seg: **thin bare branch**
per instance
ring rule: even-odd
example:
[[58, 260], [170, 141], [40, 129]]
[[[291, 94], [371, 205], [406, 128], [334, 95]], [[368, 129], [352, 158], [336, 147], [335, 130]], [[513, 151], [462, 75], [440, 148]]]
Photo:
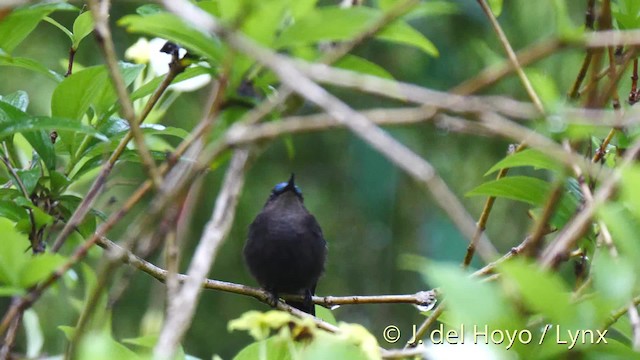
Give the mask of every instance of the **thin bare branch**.
[[211, 218], [207, 224], [194, 254], [187, 274], [187, 278], [177, 294], [169, 300], [166, 319], [159, 337], [158, 343], [154, 349], [154, 357], [160, 359], [171, 359], [190, 324], [193, 317], [201, 289], [201, 285], [205, 279], [215, 258], [217, 251], [230, 230], [234, 217], [239, 195], [244, 183], [244, 176], [249, 158], [249, 149], [239, 149], [235, 152], [228, 169]]
[[530, 81], [526, 75], [507, 37], [494, 14], [493, 13], [486, 0], [476, 0], [489, 20], [501, 43], [509, 59], [512, 63], [524, 88], [540, 114], [545, 114], [544, 107], [539, 97], [535, 91]]
[[156, 188], [161, 184], [161, 178], [157, 168], [146, 144], [144, 141], [144, 136], [139, 126], [135, 113], [134, 108], [125, 83], [120, 71], [108, 21], [110, 4], [109, 0], [103, 0], [99, 5], [98, 0], [87, 0], [95, 23], [95, 36], [100, 47], [104, 55], [108, 70], [121, 106], [124, 118], [128, 121], [130, 129], [132, 135], [144, 166], [153, 182]]

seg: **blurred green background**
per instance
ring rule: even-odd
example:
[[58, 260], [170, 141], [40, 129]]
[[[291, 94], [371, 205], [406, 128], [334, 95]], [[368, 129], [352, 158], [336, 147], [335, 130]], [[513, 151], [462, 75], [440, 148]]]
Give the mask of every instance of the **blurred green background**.
[[[273, 185], [286, 180], [291, 172], [295, 172], [308, 209], [316, 216], [329, 243], [329, 256], [325, 274], [318, 286], [318, 295], [364, 295], [412, 293], [429, 288], [419, 274], [402, 269], [399, 257], [403, 254], [415, 254], [439, 261], [461, 262], [466, 249], [466, 241], [425, 190], [365, 144], [345, 130], [291, 136], [294, 152], [288, 151], [285, 141], [279, 140], [269, 144], [249, 172], [232, 231], [216, 260], [209, 277], [243, 284], [256, 285], [243, 265], [241, 253], [249, 224], [262, 207]], [[385, 68], [397, 79], [445, 91], [505, 57], [486, 18], [474, 1], [452, 0], [458, 11], [452, 15], [427, 16], [411, 22], [439, 48], [440, 57], [432, 59], [416, 49], [370, 40], [354, 52]], [[510, 142], [504, 140], [452, 133], [431, 124], [388, 128], [391, 134], [429, 161], [464, 203], [472, 216], [478, 218], [485, 198], [466, 198], [464, 194], [487, 179], [483, 175], [488, 168], [506, 154]], [[267, 306], [251, 298], [214, 291], [205, 291], [184, 344], [187, 353], [204, 358], [216, 353], [227, 359], [251, 341], [245, 333], [227, 333], [227, 322], [252, 309], [267, 310]], [[515, 50], [555, 34], [558, 8], [567, 6], [575, 25], [581, 25], [585, 2], [506, 0], [500, 21]], [[119, 339], [140, 336], [142, 323], [151, 328], [162, 308], [163, 286], [145, 274], [133, 271], [131, 285], [114, 307], [113, 322], [114, 334]], [[403, 331], [401, 341], [409, 340], [412, 324], [419, 324], [424, 317], [411, 305], [345, 305], [333, 312], [338, 320], [363, 324], [376, 336], [383, 346], [382, 331], [387, 325], [397, 325]], [[498, 199], [486, 232], [501, 252], [520, 243], [530, 226], [525, 205]], [[75, 292], [61, 285], [35, 305], [46, 334], [46, 350], [52, 354], [61, 353], [65, 343], [62, 333], [55, 326], [75, 324], [78, 313], [59, 293]], [[34, 58], [59, 72], [64, 73], [68, 50], [65, 35], [45, 22], [16, 50], [15, 55]], [[0, 95], [26, 90], [32, 100], [28, 111], [33, 114], [48, 114], [54, 82], [25, 70], [0, 67]], [[109, 214], [130, 194], [144, 177], [137, 164], [119, 164], [98, 206]], [[535, 64], [534, 69], [554, 83], [561, 95], [568, 89], [581, 60], [581, 51], [567, 50]], [[210, 214], [225, 166], [207, 175], [191, 227], [191, 234], [184, 250], [183, 271]], [[179, 97], [160, 123], [190, 130], [199, 119], [207, 89]], [[111, 19], [116, 47], [120, 56], [138, 37], [114, 25], [117, 20], [145, 2], [139, 1], [114, 1]], [[378, 98], [332, 89], [341, 98], [359, 109], [393, 105]], [[527, 100], [518, 80], [512, 76], [485, 91]], [[93, 38], [88, 38], [76, 57], [77, 63], [85, 66], [103, 63]], [[76, 14], [56, 13], [51, 17], [70, 26]], [[116, 242], [127, 226], [120, 226], [109, 235]], [[149, 259], [156, 264], [162, 264], [161, 254], [156, 252]], [[89, 262], [96, 262], [101, 252], [96, 250]], [[315, 112], [314, 107], [306, 105], [302, 112]], [[141, 204], [136, 213], [145, 211]], [[9, 305], [3, 298], [0, 305]]]

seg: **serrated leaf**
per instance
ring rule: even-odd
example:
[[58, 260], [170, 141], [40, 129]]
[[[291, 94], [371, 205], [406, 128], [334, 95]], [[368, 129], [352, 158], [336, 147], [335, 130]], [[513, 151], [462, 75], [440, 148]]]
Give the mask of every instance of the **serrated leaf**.
[[119, 20], [118, 24], [125, 27], [128, 32], [147, 34], [163, 38], [176, 43], [194, 53], [205, 57], [216, 64], [222, 57], [222, 51], [221, 46], [218, 40], [195, 29], [181, 19], [174, 15], [166, 12], [162, 12], [144, 16], [136, 15], [128, 15]]
[[523, 202], [538, 206], [543, 205], [550, 190], [550, 183], [536, 178], [523, 176], [511, 176], [496, 180], [487, 182], [468, 192], [465, 196], [492, 196], [506, 198]]
[[[380, 10], [361, 6], [349, 8], [343, 8], [335, 6], [330, 6], [315, 9], [299, 20], [290, 27], [283, 30], [274, 45], [278, 48], [283, 48], [302, 45], [324, 41], [340, 41], [349, 39], [364, 31], [385, 14]], [[432, 56], [438, 56], [438, 51], [431, 41], [405, 22], [399, 20], [390, 24], [382, 31], [377, 34], [376, 38], [384, 40], [416, 47]]]
[[78, 49], [80, 42], [88, 35], [93, 31], [94, 23], [92, 15], [90, 11], [86, 11], [78, 16], [74, 22], [73, 27], [73, 32], [72, 45], [74, 49]]
[[0, 49], [9, 54], [32, 32], [43, 18], [52, 12], [58, 10], [74, 10], [76, 8], [64, 2], [57, 2], [53, 3], [44, 3], [27, 6], [14, 10], [0, 21]]
[[535, 149], [527, 149], [507, 156], [494, 165], [484, 174], [485, 176], [504, 168], [508, 168], [530, 166], [536, 169], [547, 169], [555, 171], [561, 171], [563, 168], [562, 164], [545, 154]]

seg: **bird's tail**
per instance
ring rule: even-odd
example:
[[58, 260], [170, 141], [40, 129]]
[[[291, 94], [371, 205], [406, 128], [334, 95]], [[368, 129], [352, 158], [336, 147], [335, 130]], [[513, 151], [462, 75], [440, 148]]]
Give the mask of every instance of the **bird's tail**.
[[306, 302], [308, 301], [298, 302], [292, 301], [287, 303], [289, 304], [289, 305], [302, 311], [312, 315], [315, 316], [315, 305], [312, 301]]
[[301, 302], [292, 301], [288, 302], [289, 305], [300, 310], [309, 314], [315, 316], [315, 305], [312, 300], [312, 296], [314, 295], [315, 291], [315, 284], [312, 289], [307, 289], [304, 293], [304, 300]]

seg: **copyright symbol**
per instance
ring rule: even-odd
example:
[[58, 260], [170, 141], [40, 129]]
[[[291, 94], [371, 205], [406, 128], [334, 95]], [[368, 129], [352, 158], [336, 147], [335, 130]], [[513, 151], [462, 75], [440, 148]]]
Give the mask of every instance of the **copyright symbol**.
[[393, 325], [388, 325], [383, 331], [383, 339], [389, 343], [395, 343], [399, 340], [400, 336], [400, 331], [398, 327]]

